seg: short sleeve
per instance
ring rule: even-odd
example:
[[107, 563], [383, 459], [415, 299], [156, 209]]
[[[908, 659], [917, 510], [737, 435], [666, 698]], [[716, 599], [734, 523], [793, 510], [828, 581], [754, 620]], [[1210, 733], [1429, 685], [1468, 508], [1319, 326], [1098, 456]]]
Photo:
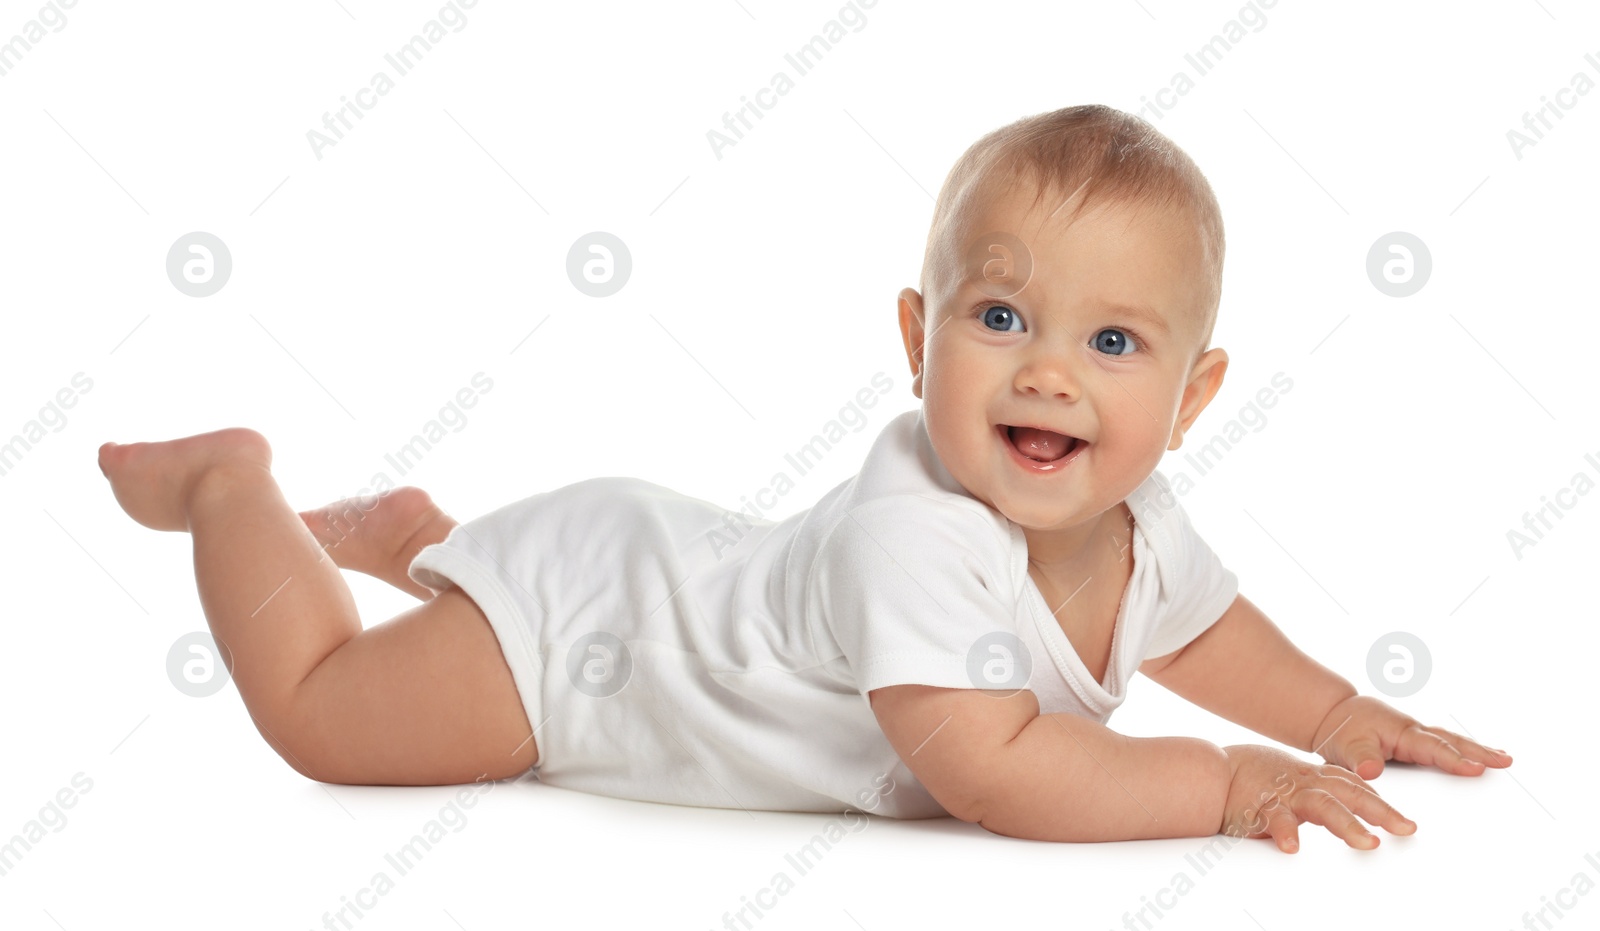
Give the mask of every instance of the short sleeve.
[[818, 550], [806, 595], [815, 650], [824, 662], [842, 656], [860, 693], [894, 684], [917, 684], [953, 688], [980, 688], [969, 668], [969, 656], [992, 657], [996, 639], [1003, 647], [1023, 648], [1017, 625], [1017, 596], [1009, 582], [1009, 541], [992, 522], [959, 504], [913, 493], [880, 498], [846, 512]]
[[1186, 513], [1174, 498], [1169, 505], [1163, 504], [1159, 532], [1169, 552], [1162, 554], [1160, 608], [1156, 629], [1145, 651], [1145, 659], [1167, 655], [1186, 646], [1219, 619], [1233, 603], [1239, 591], [1237, 575], [1224, 566], [1219, 557], [1196, 531]]

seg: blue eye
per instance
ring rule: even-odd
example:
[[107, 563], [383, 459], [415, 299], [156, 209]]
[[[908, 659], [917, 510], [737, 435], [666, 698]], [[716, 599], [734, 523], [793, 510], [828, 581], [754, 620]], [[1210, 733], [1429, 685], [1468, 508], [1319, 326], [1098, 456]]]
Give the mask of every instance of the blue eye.
[[[1001, 324], [997, 331], [1008, 332], [1021, 329], [1021, 321], [1014, 310], [1004, 305], [999, 304], [985, 305], [981, 313], [982, 318], [986, 326], [997, 321]], [[1010, 327], [1010, 322], [1019, 325], [1015, 328]], [[995, 312], [999, 312], [999, 316], [990, 316]]]
[[1130, 334], [1126, 331], [1116, 328], [1104, 328], [1096, 334], [1093, 344], [1097, 350], [1109, 355], [1126, 355], [1132, 352], [1133, 341]]

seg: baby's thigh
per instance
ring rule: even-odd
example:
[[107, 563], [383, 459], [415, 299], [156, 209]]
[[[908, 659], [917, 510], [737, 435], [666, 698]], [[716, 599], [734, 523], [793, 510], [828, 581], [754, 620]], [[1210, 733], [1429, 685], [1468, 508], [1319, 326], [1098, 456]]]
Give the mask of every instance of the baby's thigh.
[[320, 663], [299, 687], [291, 720], [295, 735], [283, 741], [295, 758], [286, 757], [291, 766], [311, 778], [332, 783], [382, 785], [444, 785], [510, 777], [524, 772], [538, 760], [531, 728], [497, 638], [482, 611], [460, 588], [452, 586], [431, 599], [353, 637]]

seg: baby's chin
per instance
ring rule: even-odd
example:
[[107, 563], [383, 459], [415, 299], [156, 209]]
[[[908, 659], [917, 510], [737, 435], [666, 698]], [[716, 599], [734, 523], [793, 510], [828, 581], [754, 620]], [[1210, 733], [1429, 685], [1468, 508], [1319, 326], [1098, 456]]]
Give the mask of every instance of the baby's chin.
[[1037, 533], [1046, 533], [1079, 529], [1098, 520], [1109, 508], [1075, 506], [1063, 503], [1052, 504], [1046, 501], [1023, 502], [1002, 500], [990, 503], [990, 507], [1027, 531]]

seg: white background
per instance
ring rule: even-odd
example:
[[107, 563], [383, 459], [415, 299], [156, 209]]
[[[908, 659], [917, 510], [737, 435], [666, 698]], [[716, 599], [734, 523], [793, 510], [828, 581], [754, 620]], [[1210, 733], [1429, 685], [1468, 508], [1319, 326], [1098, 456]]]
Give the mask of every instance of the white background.
[[[137, 915], [171, 928], [312, 928], [357, 895], [373, 902], [355, 928], [715, 927], [786, 868], [797, 885], [752, 928], [1117, 927], [1149, 900], [1173, 903], [1150, 927], [1518, 926], [1548, 898], [1575, 906], [1548, 927], [1595, 926], [1600, 837], [1591, 791], [1597, 495], [1587, 495], [1519, 559], [1506, 534], [1581, 473], [1600, 479], [1594, 367], [1597, 92], [1516, 157], [1506, 134], [1600, 56], [1594, 12], [1570, 0], [1517, 0], [1465, 14], [1446, 4], [1280, 2], [1155, 124], [1193, 156], [1216, 188], [1228, 229], [1227, 270], [1215, 342], [1231, 354], [1226, 384], [1191, 436], [1208, 441], [1281, 371], [1294, 385], [1182, 503], [1251, 597], [1304, 649], [1373, 695], [1367, 650], [1391, 630], [1418, 635], [1432, 652], [1432, 678], [1397, 708], [1510, 750], [1516, 764], [1472, 779], [1392, 764], [1374, 785], [1421, 828], [1362, 852], [1309, 824], [1295, 856], [1251, 840], [1202, 876], [1186, 859], [1203, 839], [1076, 845], [1012, 841], [959, 821], [869, 822], [801, 878], [784, 862], [829, 816], [680, 808], [590, 796], [525, 781], [504, 781], [384, 896], [361, 892], [457, 789], [323, 786], [293, 773], [257, 735], [232, 684], [208, 699], [181, 695], [165, 671], [176, 638], [204, 628], [185, 535], [146, 531], [120, 512], [94, 462], [97, 446], [247, 425], [268, 435], [287, 498], [304, 508], [370, 489], [377, 473], [427, 488], [458, 520], [591, 475], [637, 475], [730, 506], [756, 491], [879, 371], [895, 380], [892, 392], [769, 516], [788, 516], [852, 474], [880, 426], [916, 404], [895, 321], [895, 292], [916, 282], [934, 194], [967, 144], [1015, 118], [1088, 101], [1136, 111], [1241, 9], [1237, 1], [931, 4], [882, 0], [736, 145], [715, 156], [706, 136], [838, 13], [836, 1], [526, 5], [484, 0], [319, 160], [306, 138], [439, 11], [437, 2], [337, 0], [251, 6], [82, 2], [0, 79], [0, 266], [4, 271], [0, 439], [19, 433], [81, 371], [93, 386], [0, 480], [8, 606], [0, 647], [0, 839], [19, 831], [79, 772], [92, 781], [66, 820], [0, 875], [0, 924], [18, 929], [123, 927]], [[1140, 679], [1111, 725], [1128, 734], [1267, 742]], [[619, 235], [633, 255], [632, 279], [608, 299], [580, 295], [564, 270], [568, 246], [592, 229]], [[1371, 243], [1394, 229], [1419, 235], [1432, 252], [1433, 276], [1414, 297], [1385, 297], [1364, 270]], [[211, 298], [186, 297], [166, 277], [168, 247], [193, 230], [213, 232], [232, 250], [233, 277]], [[495, 383], [467, 420], [403, 477], [386, 461], [481, 370]], [[368, 627], [414, 602], [364, 576], [349, 576]], [[4, 0], [0, 42], [38, 14], [39, 3]], [[1162, 465], [1196, 478], [1183, 449]]]

